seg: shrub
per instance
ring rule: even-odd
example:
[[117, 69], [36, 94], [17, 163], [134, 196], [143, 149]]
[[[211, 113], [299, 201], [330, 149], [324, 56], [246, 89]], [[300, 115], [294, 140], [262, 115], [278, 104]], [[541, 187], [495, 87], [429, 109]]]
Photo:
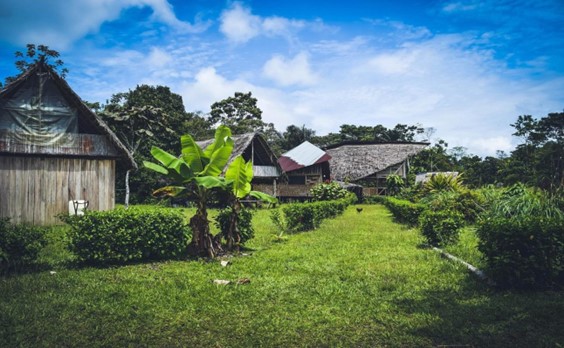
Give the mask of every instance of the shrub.
[[442, 191], [461, 191], [464, 187], [462, 179], [462, 175], [454, 175], [439, 173], [432, 176], [429, 180], [424, 183], [423, 187], [425, 192], [430, 193], [434, 193]]
[[61, 218], [72, 227], [69, 237], [71, 241], [69, 248], [78, 258], [82, 262], [99, 264], [112, 263], [123, 263], [132, 261], [170, 259], [179, 258], [185, 254], [190, 235], [190, 231], [182, 213], [176, 210], [163, 208], [143, 209], [132, 207], [128, 209], [118, 209], [110, 211], [89, 211], [83, 216], [65, 216]]
[[296, 203], [284, 205], [281, 209], [284, 215], [284, 219], [277, 218], [271, 214], [274, 224], [279, 223], [284, 220], [286, 225], [285, 230], [302, 231], [313, 230], [319, 226], [324, 219], [335, 217], [343, 213], [348, 206], [354, 203], [357, 199], [355, 194], [347, 192], [344, 198], [338, 200], [303, 203]]
[[341, 199], [347, 195], [348, 191], [335, 182], [331, 182], [329, 183], [322, 183], [314, 186], [310, 191], [312, 197], [314, 201], [325, 201]]
[[1, 268], [6, 269], [33, 263], [37, 260], [39, 253], [46, 244], [45, 233], [45, 228], [26, 224], [11, 224], [6, 217], [0, 220], [0, 264]]
[[385, 206], [389, 209], [393, 216], [396, 222], [406, 224], [412, 226], [416, 226], [418, 223], [418, 219], [420, 215], [425, 209], [425, 205], [411, 202], [406, 200], [402, 200], [391, 197], [388, 197], [385, 202]]
[[478, 219], [477, 228], [477, 234], [480, 240], [478, 247], [485, 257], [487, 265], [487, 271], [496, 281], [500, 286], [522, 288], [546, 288], [564, 285], [564, 234], [562, 226], [564, 226], [564, 215], [555, 200], [541, 191], [534, 191], [519, 184], [498, 193], [499, 200], [493, 205]]
[[388, 195], [394, 195], [398, 194], [404, 185], [404, 179], [400, 176], [396, 174], [391, 174], [386, 177], [386, 191]]
[[482, 211], [481, 204], [483, 200], [479, 194], [470, 190], [465, 189], [460, 191], [441, 191], [427, 196], [422, 199], [421, 203], [425, 204], [432, 210], [454, 210], [464, 215], [464, 220], [469, 223], [474, 223], [479, 213]]
[[429, 209], [422, 213], [419, 218], [419, 223], [421, 227], [421, 232], [429, 244], [435, 246], [443, 246], [451, 244], [458, 240], [460, 230], [463, 226], [464, 222], [464, 216], [458, 211], [448, 209], [446, 210], [437, 210]]
[[[252, 224], [252, 218], [253, 216], [251, 210], [247, 209], [241, 209], [238, 216], [237, 227], [240, 235], [240, 239], [239, 243], [243, 244], [254, 237], [254, 230]], [[216, 225], [219, 229], [221, 234], [225, 236], [228, 232], [230, 221], [233, 211], [232, 207], [227, 207], [227, 208], [220, 210], [216, 218]]]

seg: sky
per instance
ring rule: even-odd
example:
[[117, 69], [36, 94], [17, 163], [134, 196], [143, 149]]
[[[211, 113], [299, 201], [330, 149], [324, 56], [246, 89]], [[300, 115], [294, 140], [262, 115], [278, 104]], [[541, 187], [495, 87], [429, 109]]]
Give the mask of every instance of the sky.
[[75, 92], [87, 101], [105, 103], [113, 94], [130, 90], [141, 84], [164, 85], [182, 96], [187, 111], [209, 112], [211, 104], [240, 92], [251, 91], [263, 113], [263, 121], [272, 122], [280, 132], [292, 124], [313, 129], [318, 136], [338, 131], [341, 124], [394, 127], [398, 123], [432, 128], [430, 141], [445, 140], [451, 148], [461, 145], [470, 155], [495, 156], [498, 150], [508, 153], [523, 140], [512, 136], [512, 125], [520, 114], [539, 118], [564, 109], [564, 0], [410, 0], [284, 1], [152, 0], [1, 0], [0, 8], [0, 78], [16, 75], [14, 51], [24, 51], [27, 43], [44, 44], [58, 51], [70, 72], [66, 79]]

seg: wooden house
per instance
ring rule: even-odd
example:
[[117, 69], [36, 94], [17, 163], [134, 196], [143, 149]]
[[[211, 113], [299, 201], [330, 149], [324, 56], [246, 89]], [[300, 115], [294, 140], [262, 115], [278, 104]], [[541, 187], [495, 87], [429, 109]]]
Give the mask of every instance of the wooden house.
[[[276, 156], [262, 135], [257, 132], [251, 132], [238, 135], [233, 135], [234, 146], [233, 151], [228, 162], [229, 165], [238, 155], [242, 155], [246, 162], [252, 159], [254, 176], [252, 182], [252, 189], [276, 196], [277, 190], [277, 182], [281, 172], [280, 166], [278, 165]], [[200, 147], [205, 148], [215, 140], [213, 139], [196, 142]]]
[[350, 142], [328, 147], [325, 151], [332, 157], [330, 162], [331, 178], [334, 180], [359, 184], [364, 186], [363, 195], [378, 195], [386, 193], [386, 177], [391, 174], [397, 174], [406, 179], [409, 163], [408, 158], [417, 154], [430, 144], [428, 143], [354, 143]]
[[278, 196], [282, 199], [301, 199], [309, 197], [309, 193], [312, 187], [318, 184], [330, 179], [330, 174], [329, 161], [331, 157], [329, 154], [307, 141], [303, 143], [282, 155], [278, 160], [284, 174], [283, 181], [279, 186]]
[[135, 161], [127, 149], [111, 131], [81, 100], [58, 74], [41, 60], [0, 92], [0, 217], [8, 217], [14, 223], [25, 222], [40, 225], [58, 223], [57, 214], [69, 212], [69, 201], [88, 201], [88, 209], [106, 210], [114, 208], [115, 174], [116, 161], [124, 161], [127, 166], [136, 168]]

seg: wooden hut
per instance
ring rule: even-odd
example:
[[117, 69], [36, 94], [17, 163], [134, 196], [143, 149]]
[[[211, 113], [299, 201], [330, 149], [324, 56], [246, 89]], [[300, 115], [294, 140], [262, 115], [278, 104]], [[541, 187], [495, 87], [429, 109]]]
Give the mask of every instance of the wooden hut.
[[316, 185], [330, 179], [330, 174], [329, 161], [332, 157], [324, 151], [307, 141], [303, 143], [282, 155], [278, 160], [284, 175], [284, 183], [279, 185], [279, 191], [278, 195], [282, 200], [308, 198], [311, 188]]
[[417, 154], [430, 144], [428, 143], [345, 143], [333, 146], [327, 148], [326, 151], [332, 158], [330, 162], [331, 178], [335, 180], [360, 184], [364, 186], [363, 195], [374, 195], [385, 194], [386, 186], [386, 177], [391, 174], [397, 174], [406, 179], [407, 174], [409, 157]]
[[[253, 190], [259, 191], [276, 196], [277, 190], [277, 182], [281, 172], [280, 166], [278, 164], [274, 153], [262, 135], [257, 132], [251, 132], [238, 135], [233, 135], [234, 146], [233, 151], [229, 159], [228, 164], [232, 162], [237, 155], [242, 155], [246, 162], [252, 159], [253, 167], [253, 171], [254, 175], [251, 183]], [[196, 142], [200, 147], [205, 148], [215, 140], [213, 139]]]
[[8, 217], [14, 223], [25, 222], [40, 225], [58, 223], [57, 214], [69, 212], [69, 201], [88, 200], [88, 209], [105, 210], [114, 208], [115, 174], [116, 160], [124, 161], [129, 167], [136, 168], [133, 157], [115, 135], [81, 100], [58, 74], [43, 61], [39, 61], [16, 80], [0, 91], [0, 217]]

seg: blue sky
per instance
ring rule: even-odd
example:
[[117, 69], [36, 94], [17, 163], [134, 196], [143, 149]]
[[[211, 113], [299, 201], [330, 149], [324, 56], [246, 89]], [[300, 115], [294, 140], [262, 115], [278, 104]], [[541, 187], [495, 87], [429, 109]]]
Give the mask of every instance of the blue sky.
[[211, 103], [233, 95], [235, 91], [250, 92], [258, 98], [265, 122], [273, 122], [281, 132], [290, 124], [304, 125], [321, 135], [338, 131], [341, 124], [374, 125], [416, 124], [436, 128], [431, 140], [445, 139], [450, 147], [462, 146], [478, 156], [495, 155], [496, 150], [511, 151], [520, 140], [513, 137], [511, 125], [519, 115], [528, 114], [538, 117], [564, 110], [564, 1], [560, 0], [540, 0], [358, 1], [317, 1], [113, 0], [3, 0], [0, 4], [0, 78], [15, 74], [13, 51], [24, 50], [26, 43], [46, 44], [59, 51], [70, 72], [66, 80], [84, 100], [105, 102], [112, 94], [133, 89], [139, 84], [165, 85], [182, 96], [187, 110], [208, 112]]

